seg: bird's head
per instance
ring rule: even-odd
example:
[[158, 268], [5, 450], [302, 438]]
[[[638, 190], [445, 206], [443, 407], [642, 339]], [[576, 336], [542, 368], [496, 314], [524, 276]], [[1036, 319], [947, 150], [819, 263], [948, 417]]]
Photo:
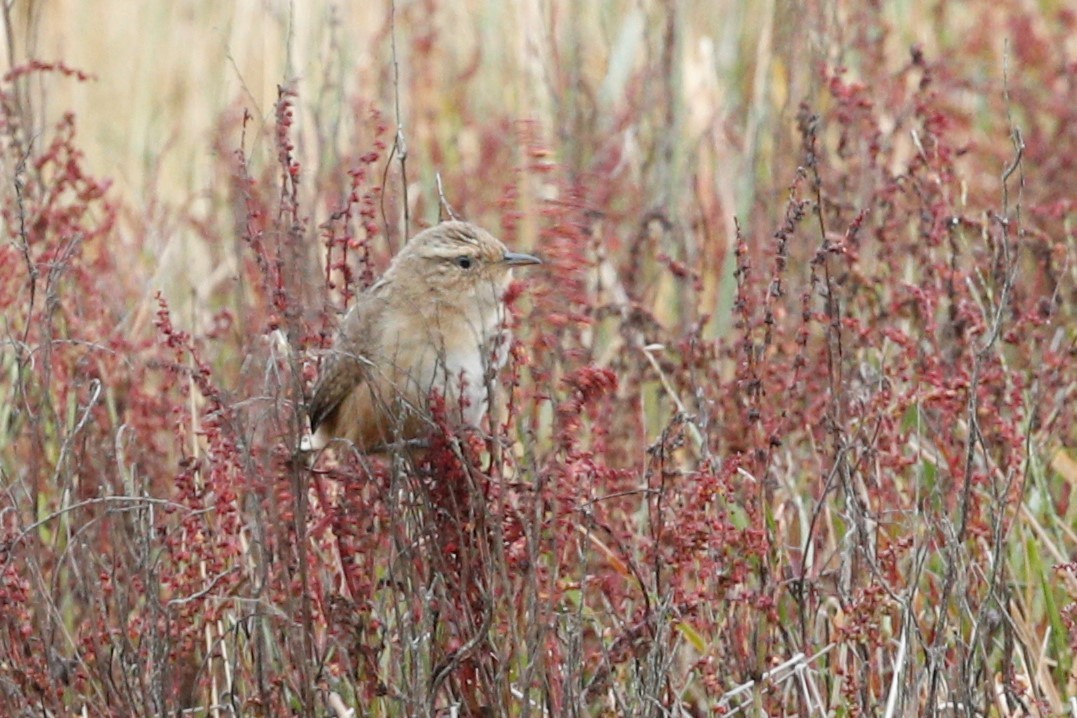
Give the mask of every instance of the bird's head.
[[395, 283], [408, 284], [409, 294], [432, 298], [440, 302], [457, 303], [469, 300], [492, 305], [500, 302], [511, 280], [511, 272], [514, 267], [541, 264], [541, 260], [533, 255], [509, 251], [502, 242], [485, 230], [468, 222], [447, 221], [425, 230], [414, 236], [394, 260], [391, 269]]

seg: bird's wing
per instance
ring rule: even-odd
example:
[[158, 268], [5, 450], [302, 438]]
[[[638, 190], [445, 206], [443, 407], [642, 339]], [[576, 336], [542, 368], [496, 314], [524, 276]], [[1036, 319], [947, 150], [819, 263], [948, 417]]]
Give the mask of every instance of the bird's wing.
[[382, 310], [384, 303], [378, 291], [361, 294], [357, 302], [346, 315], [330, 350], [323, 362], [308, 409], [311, 431], [315, 432], [356, 388], [366, 380], [373, 357], [371, 351], [376, 344], [372, 331]]

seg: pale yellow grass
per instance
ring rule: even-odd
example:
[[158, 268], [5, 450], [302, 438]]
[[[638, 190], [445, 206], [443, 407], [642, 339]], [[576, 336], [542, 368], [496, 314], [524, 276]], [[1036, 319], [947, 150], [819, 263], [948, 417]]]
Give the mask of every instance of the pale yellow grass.
[[[293, 82], [301, 94], [300, 137], [310, 142], [310, 107], [341, 113], [343, 123], [356, 123], [343, 98], [359, 93], [393, 115], [392, 59], [389, 2], [266, 1], [58, 0], [14, 4], [10, 60], [59, 60], [96, 76], [89, 84], [48, 77], [32, 93], [38, 132], [65, 110], [76, 112], [89, 171], [115, 181], [113, 195], [136, 213], [171, 206], [198, 213], [217, 170], [210, 141], [221, 114], [239, 103], [256, 115], [255, 131], [271, 127], [277, 84]], [[432, 171], [424, 151], [433, 138], [452, 137], [464, 162], [477, 162], [477, 139], [461, 119], [495, 112], [513, 118], [536, 120], [547, 137], [561, 136], [568, 154], [587, 152], [563, 137], [581, 97], [561, 94], [558, 73], [579, 79], [574, 85], [594, 99], [599, 115], [612, 119], [624, 106], [624, 93], [634, 71], [661, 53], [667, 4], [656, 0], [593, 2], [569, 0], [472, 1], [443, 3], [428, 17], [424, 3], [401, 1], [396, 6], [396, 32], [403, 120], [419, 191], [430, 193]], [[667, 98], [655, 87], [655, 103], [673, 101], [678, 122], [674, 128], [642, 127], [643, 132], [675, 132], [668, 139], [680, 153], [661, 183], [677, 188], [696, 167], [684, 166], [700, 147], [704, 182], [717, 184], [730, 207], [747, 207], [752, 187], [744, 165], [756, 157], [755, 137], [767, 137], [765, 125], [789, 100], [791, 82], [805, 83], [805, 74], [773, 51], [776, 19], [783, 44], [785, 3], [762, 0], [748, 3], [682, 2], [676, 8], [683, 35], [670, 80], [677, 95]], [[752, 136], [745, 146], [725, 136], [722, 125], [746, 96], [753, 107]], [[195, 247], [187, 247], [185, 260], [174, 262], [174, 276], [159, 279], [174, 290], [206, 275]], [[436, 66], [417, 65], [410, 54], [416, 36], [434, 33]], [[477, 61], [477, 74], [460, 93], [454, 78]], [[158, 258], [173, 250], [179, 236], [156, 237]], [[150, 216], [141, 225], [169, 235], [171, 229]], [[629, 145], [640, 137], [624, 136]]]

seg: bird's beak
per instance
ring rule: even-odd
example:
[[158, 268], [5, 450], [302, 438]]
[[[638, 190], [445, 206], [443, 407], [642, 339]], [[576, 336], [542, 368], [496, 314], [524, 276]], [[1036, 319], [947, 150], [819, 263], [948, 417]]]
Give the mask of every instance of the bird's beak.
[[506, 252], [503, 259], [504, 263], [510, 266], [519, 266], [541, 264], [544, 262], [539, 258], [530, 254], [511, 252]]

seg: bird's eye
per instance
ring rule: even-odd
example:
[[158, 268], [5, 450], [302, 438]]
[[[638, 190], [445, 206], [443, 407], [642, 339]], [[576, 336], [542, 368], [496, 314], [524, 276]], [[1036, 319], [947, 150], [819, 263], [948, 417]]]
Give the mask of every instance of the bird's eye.
[[467, 255], [463, 255], [456, 258], [455, 261], [458, 267], [465, 270], [470, 269], [473, 265], [473, 259]]

